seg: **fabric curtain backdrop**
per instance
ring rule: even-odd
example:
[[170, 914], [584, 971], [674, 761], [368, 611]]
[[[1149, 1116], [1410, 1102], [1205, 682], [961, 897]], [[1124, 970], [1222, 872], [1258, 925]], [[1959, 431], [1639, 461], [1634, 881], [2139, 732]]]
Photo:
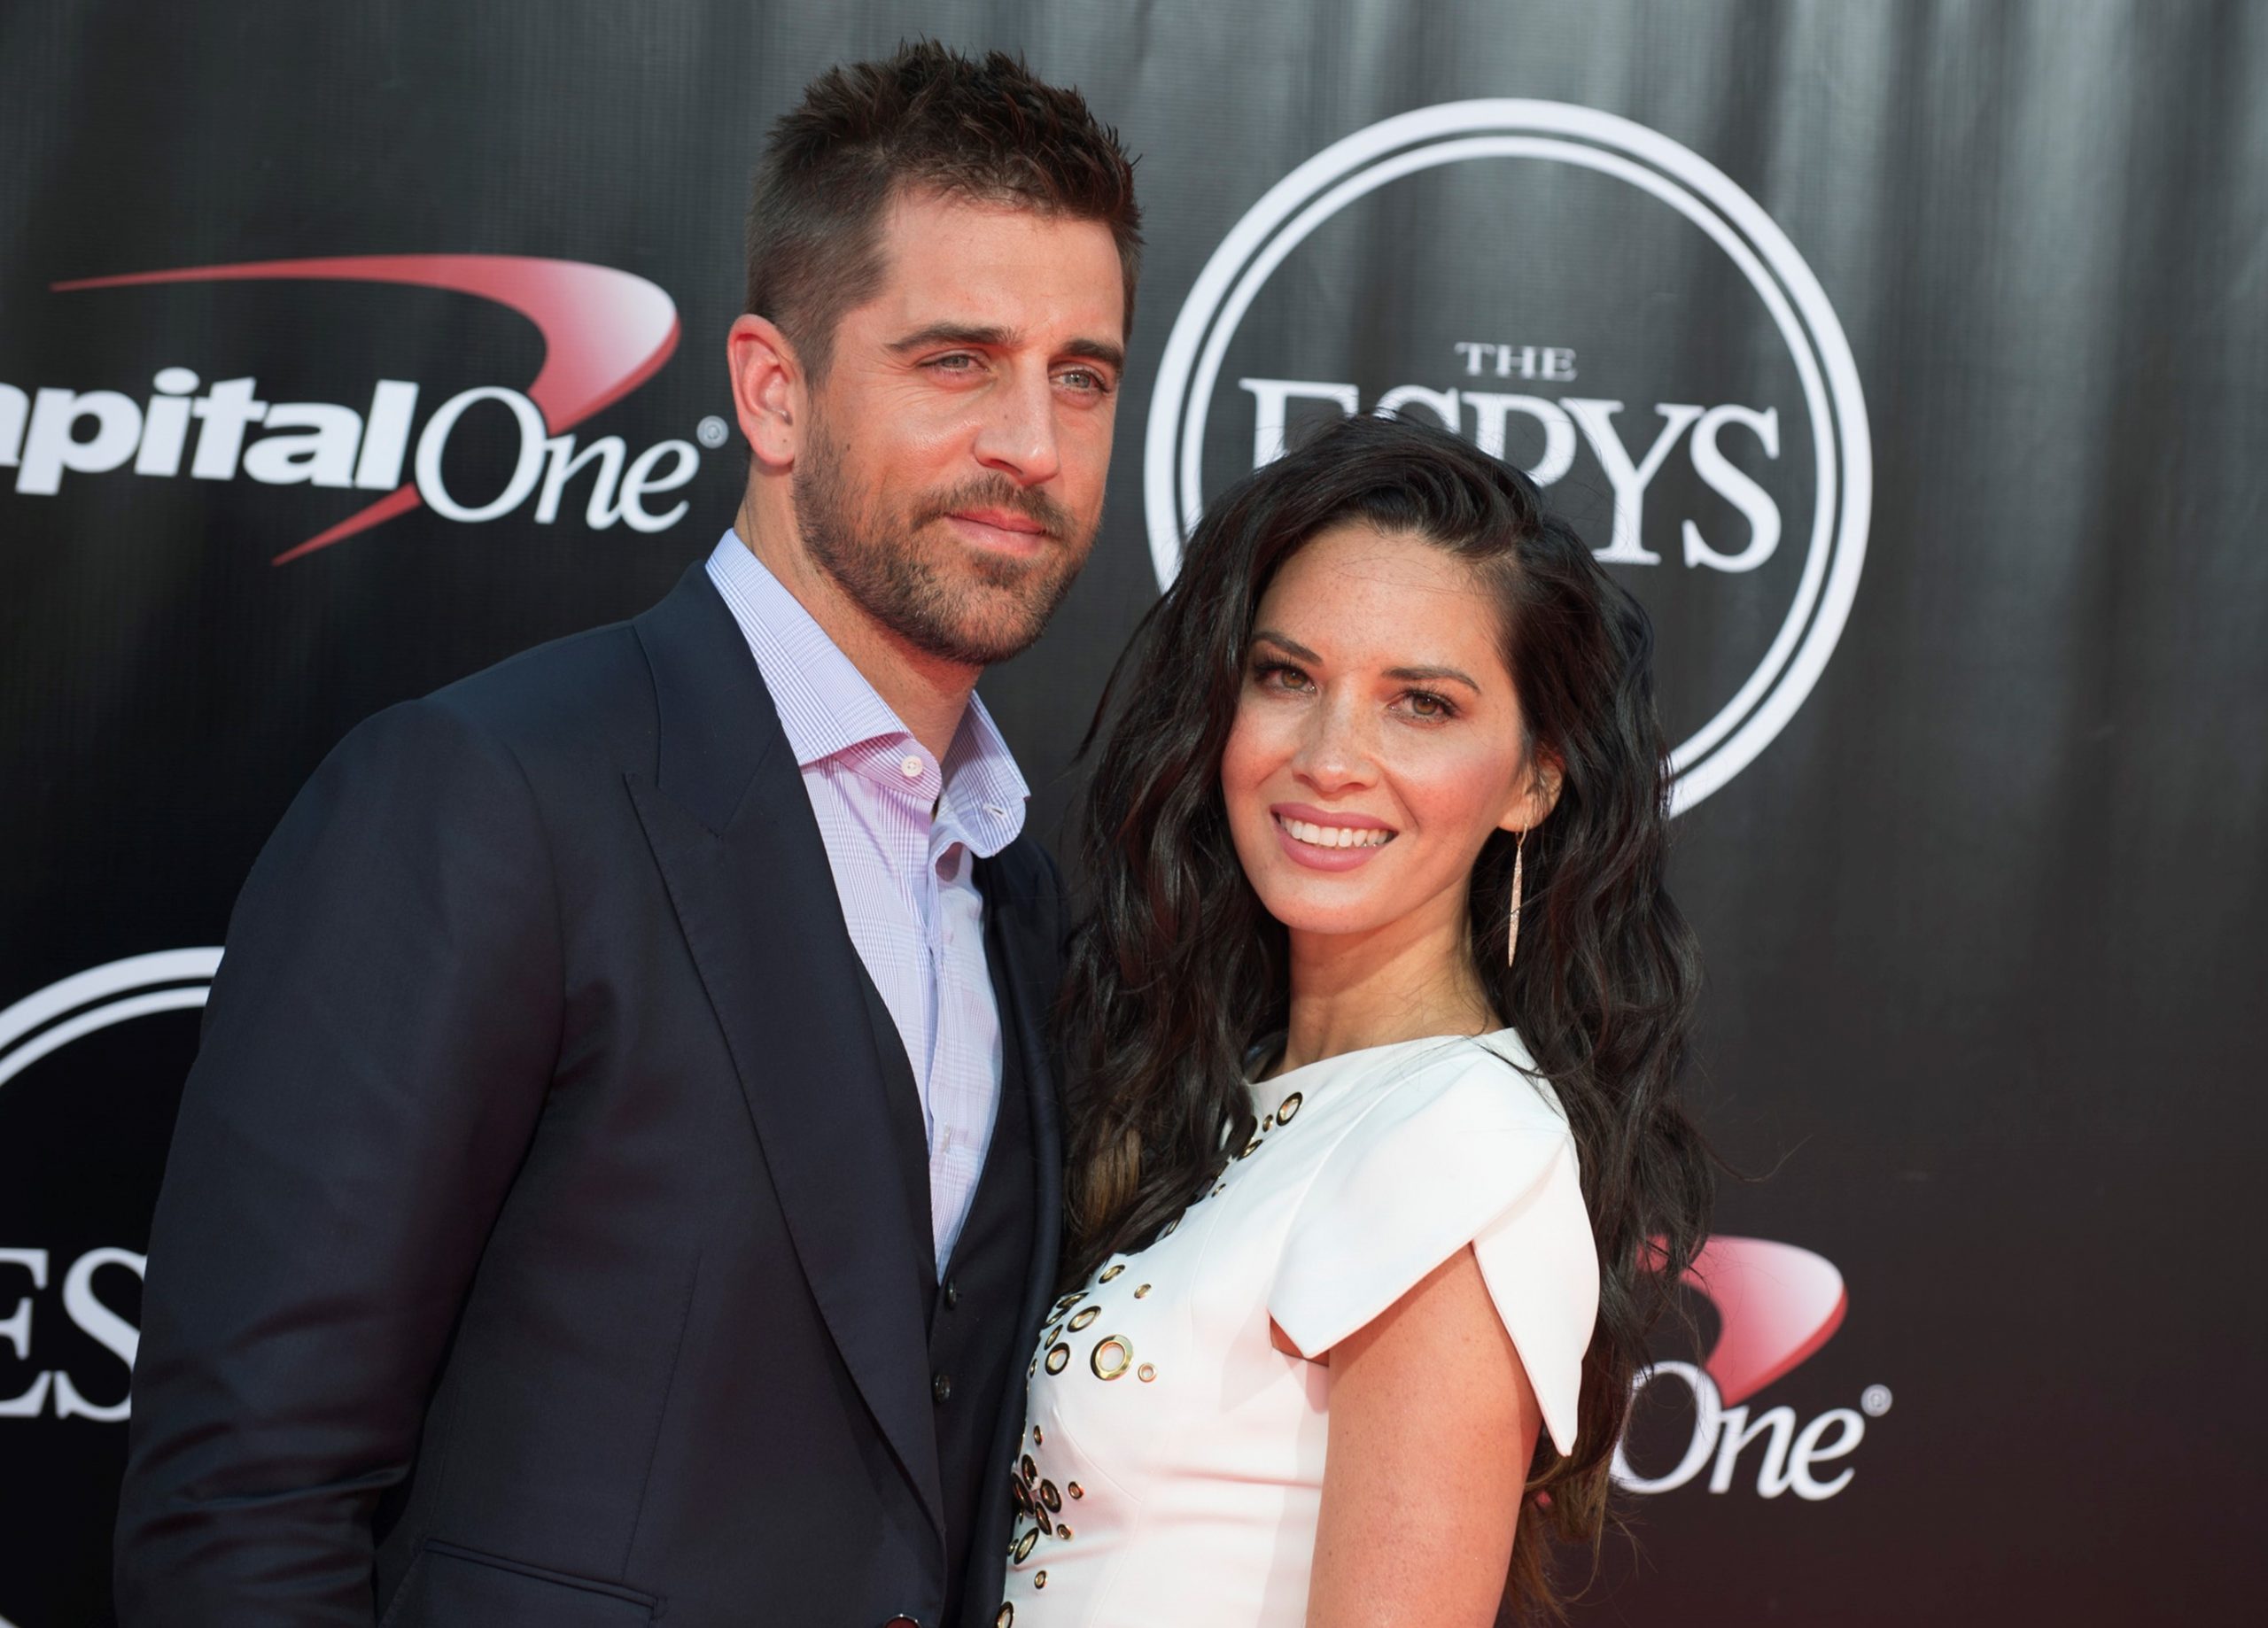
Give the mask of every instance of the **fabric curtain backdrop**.
[[728, 522], [743, 473], [721, 341], [739, 307], [743, 198], [764, 131], [817, 71], [920, 36], [1012, 50], [1084, 90], [1140, 157], [1148, 244], [1104, 536], [1050, 633], [983, 688], [1036, 788], [1034, 830], [1059, 832], [1099, 684], [1207, 496], [1324, 414], [1384, 407], [1445, 421], [1538, 473], [1658, 621], [1665, 701], [1684, 770], [1675, 880], [1707, 953], [1699, 1109], [1728, 1157], [1765, 1179], [1728, 1188], [1696, 1309], [1704, 1349], [1666, 1339], [1626, 1455], [1636, 1547], [1617, 1536], [1578, 1620], [1705, 1624], [2226, 1620], [2268, 1583], [2252, 1527], [2268, 1440], [2241, 1388], [2268, 1342], [2243, 1254], [2260, 1100], [2268, 728], [2268, 7], [2087, 0], [1981, 4], [1291, 0], [1066, 7], [1029, 0], [881, 0], [851, 7], [692, 0], [665, 6], [12, 6], [0, 23], [0, 1619], [21, 1628], [101, 1624], [148, 1219], [204, 990], [247, 864], [298, 785], [355, 720], [539, 641], [647, 607]]

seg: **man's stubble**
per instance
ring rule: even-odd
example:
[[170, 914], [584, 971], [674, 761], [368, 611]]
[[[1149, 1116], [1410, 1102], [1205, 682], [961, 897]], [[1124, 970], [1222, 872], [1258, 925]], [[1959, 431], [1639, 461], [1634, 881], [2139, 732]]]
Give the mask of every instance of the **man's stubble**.
[[[1035, 641], [1071, 586], [1091, 548], [1099, 518], [1082, 528], [1072, 516], [1045, 493], [1017, 485], [1004, 475], [981, 476], [946, 491], [918, 493], [897, 512], [891, 512], [886, 492], [863, 513], [853, 492], [843, 446], [816, 420], [796, 463], [793, 488], [801, 538], [809, 556], [865, 614], [926, 655], [968, 667], [990, 666], [1020, 653]], [[954, 512], [990, 507], [1026, 516], [1046, 529], [1046, 547], [1029, 561], [983, 554], [964, 547], [935, 523]]]

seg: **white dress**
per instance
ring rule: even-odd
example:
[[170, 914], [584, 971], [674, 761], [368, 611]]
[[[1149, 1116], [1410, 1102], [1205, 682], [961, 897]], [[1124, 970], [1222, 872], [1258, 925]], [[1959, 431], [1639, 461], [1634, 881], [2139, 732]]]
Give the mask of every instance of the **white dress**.
[[1053, 1309], [1032, 1365], [1027, 1425], [1012, 1469], [1021, 1491], [999, 1624], [1022, 1628], [1299, 1628], [1304, 1620], [1326, 1454], [1328, 1368], [1272, 1346], [1270, 1315], [1300, 1351], [1317, 1356], [1371, 1321], [1468, 1242], [1526, 1370], [1550, 1438], [1563, 1453], [1573, 1446], [1581, 1365], [1596, 1314], [1597, 1269], [1573, 1143], [1558, 1101], [1509, 1028], [1477, 1038], [1433, 1038], [1371, 1048], [1306, 1066], [1252, 1086], [1260, 1129], [1209, 1192], [1144, 1251], [1114, 1257]]

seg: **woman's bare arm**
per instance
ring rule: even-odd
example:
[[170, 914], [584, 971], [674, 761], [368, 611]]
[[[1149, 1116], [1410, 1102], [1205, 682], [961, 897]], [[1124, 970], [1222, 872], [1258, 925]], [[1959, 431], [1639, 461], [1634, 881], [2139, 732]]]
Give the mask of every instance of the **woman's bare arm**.
[[1530, 1383], [1468, 1245], [1429, 1275], [1383, 1314], [1330, 1351], [1329, 1446], [1307, 1620], [1308, 1628], [1489, 1628], [1504, 1586], [1525, 1477], [1540, 1428], [1540, 1413]]

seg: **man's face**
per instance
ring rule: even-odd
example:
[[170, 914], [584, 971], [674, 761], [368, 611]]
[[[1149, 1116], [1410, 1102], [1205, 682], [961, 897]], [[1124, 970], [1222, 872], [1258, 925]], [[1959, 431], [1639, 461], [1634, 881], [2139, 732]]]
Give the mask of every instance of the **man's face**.
[[839, 319], [827, 376], [810, 390], [811, 421], [793, 474], [798, 523], [810, 556], [867, 616], [928, 655], [968, 666], [990, 665], [1029, 646], [1084, 562], [1099, 522], [1122, 361], [1123, 296], [1119, 255], [1107, 226], [919, 193], [895, 201], [882, 233], [885, 271], [881, 291]]

